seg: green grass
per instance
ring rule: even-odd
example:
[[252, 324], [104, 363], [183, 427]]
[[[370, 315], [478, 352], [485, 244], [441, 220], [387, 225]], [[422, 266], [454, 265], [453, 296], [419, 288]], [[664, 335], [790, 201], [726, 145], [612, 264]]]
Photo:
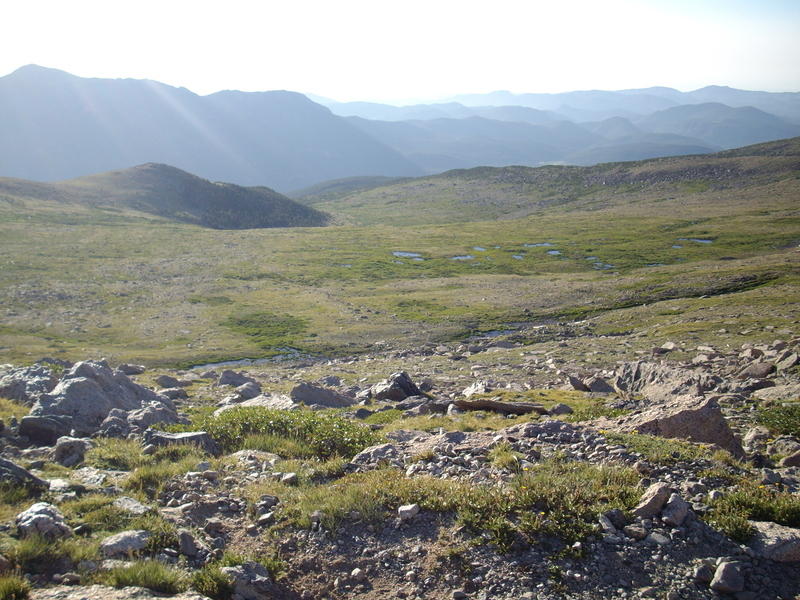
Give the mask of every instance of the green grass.
[[98, 580], [103, 584], [118, 588], [134, 586], [146, 588], [158, 593], [167, 594], [176, 594], [186, 590], [188, 586], [187, 576], [181, 571], [157, 561], [149, 560], [135, 562], [129, 565], [114, 568], [98, 576]]
[[767, 427], [774, 433], [779, 434], [796, 436], [800, 435], [800, 403], [786, 405], [776, 405], [759, 407], [757, 418], [758, 422]]
[[520, 460], [524, 456], [520, 453], [514, 451], [512, 446], [506, 440], [496, 445], [489, 451], [488, 456], [490, 462], [495, 468], [513, 471], [520, 471]]
[[3, 553], [26, 573], [51, 573], [53, 568], [58, 568], [60, 562], [65, 560], [74, 565], [83, 560], [96, 560], [99, 555], [99, 542], [92, 540], [69, 538], [54, 540], [49, 540], [39, 536], [29, 536], [9, 544], [3, 548]]
[[[245, 440], [260, 440], [269, 446], [298, 451], [304, 455], [310, 450], [314, 456], [325, 458], [339, 455], [347, 457], [352, 456], [364, 448], [377, 442], [380, 438], [367, 427], [334, 414], [325, 412], [272, 410], [255, 407], [241, 407], [226, 411], [216, 417], [211, 416], [189, 426], [207, 431], [227, 452], [241, 449]], [[290, 442], [277, 442], [275, 438], [284, 438]]]
[[0, 397], [0, 419], [6, 424], [12, 416], [18, 419], [27, 415], [30, 411], [30, 407], [24, 405], [16, 401], [4, 397]]
[[402, 504], [417, 503], [425, 510], [454, 515], [476, 533], [483, 534], [502, 551], [508, 551], [519, 536], [529, 542], [539, 537], [546, 536], [567, 543], [581, 538], [593, 530], [598, 512], [612, 508], [631, 508], [641, 494], [637, 488], [638, 476], [631, 468], [603, 467], [550, 460], [520, 475], [508, 486], [475, 485], [425, 476], [406, 478], [400, 470], [384, 469], [348, 475], [324, 484], [305, 483], [294, 488], [275, 483], [255, 484], [247, 490], [247, 497], [254, 499], [265, 493], [277, 494], [282, 500], [278, 510], [279, 527], [309, 528], [311, 513], [318, 510], [323, 513], [321, 524], [328, 530], [335, 530], [342, 521], [353, 517], [375, 523], [384, 522], [388, 514]]
[[708, 446], [676, 439], [665, 438], [646, 434], [604, 432], [606, 439], [611, 443], [625, 445], [630, 451], [642, 454], [645, 459], [656, 464], [670, 465], [679, 462], [689, 462], [701, 458], [712, 459], [713, 451]]
[[4, 574], [0, 576], [0, 600], [28, 600], [31, 588], [28, 582], [20, 576], [12, 574]]
[[[798, 294], [797, 255], [788, 249], [800, 241], [800, 219], [794, 214], [798, 183], [789, 158], [762, 157], [686, 158], [588, 168], [480, 169], [403, 182], [322, 204], [352, 225], [320, 228], [220, 231], [96, 211], [71, 211], [69, 207], [25, 200], [13, 205], [0, 202], [0, 303], [15, 314], [0, 326], [0, 362], [24, 362], [39, 354], [80, 360], [92, 355], [156, 365], [187, 365], [234, 358], [267, 356], [285, 345], [313, 353], [346, 354], [369, 350], [376, 340], [412, 346], [455, 339], [470, 331], [499, 327], [510, 322], [597, 316], [599, 331], [639, 330], [659, 339], [670, 333], [706, 336], [724, 326], [715, 320], [760, 323], [768, 310], [776, 327], [798, 320], [798, 310], [785, 300]], [[706, 188], [689, 175], [698, 164], [749, 166], [727, 184]], [[689, 301], [685, 320], [650, 307], [669, 298]], [[549, 241], [563, 253], [558, 257], [524, 244]], [[714, 244], [683, 243], [683, 249], [672, 248], [680, 237], [711, 238]], [[419, 262], [391, 256], [397, 250], [419, 252], [426, 260]], [[614, 275], [594, 269], [587, 255], [614, 266]], [[611, 177], [621, 183], [598, 187], [597, 177]], [[452, 255], [475, 254], [473, 261], [453, 261]], [[666, 168], [673, 183], [655, 183]], [[414, 224], [414, 228], [386, 225], [397, 222]], [[759, 341], [770, 341], [762, 328]], [[737, 303], [745, 310], [727, 310]]]
[[743, 480], [736, 490], [723, 496], [712, 505], [712, 510], [708, 518], [709, 522], [735, 540], [744, 543], [748, 541], [754, 532], [747, 520], [768, 521], [795, 528], [800, 527], [800, 498], [787, 492], [777, 491], [752, 481]]

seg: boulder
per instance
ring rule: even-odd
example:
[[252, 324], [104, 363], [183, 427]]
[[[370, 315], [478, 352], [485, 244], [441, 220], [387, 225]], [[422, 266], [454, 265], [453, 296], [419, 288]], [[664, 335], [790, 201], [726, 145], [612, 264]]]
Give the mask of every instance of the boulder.
[[262, 390], [260, 385], [254, 381], [250, 381], [243, 384], [237, 387], [235, 391], [241, 399], [246, 400], [254, 398], [260, 395]]
[[757, 379], [762, 379], [766, 377], [770, 374], [775, 371], [775, 365], [768, 362], [754, 362], [749, 365], [739, 372], [738, 378], [743, 379], [753, 378]]
[[397, 447], [391, 443], [387, 443], [366, 448], [354, 456], [351, 463], [358, 465], [374, 465], [386, 461], [398, 460], [399, 454]]
[[127, 414], [126, 420], [134, 432], [142, 432], [149, 427], [158, 424], [173, 424], [177, 423], [188, 424], [188, 419], [178, 417], [174, 409], [164, 405], [156, 405], [152, 404], [142, 408], [131, 411]]
[[36, 535], [52, 540], [73, 536], [71, 528], [66, 523], [63, 516], [57, 508], [49, 503], [40, 502], [34, 504], [29, 508], [16, 516], [15, 522], [21, 537]]
[[800, 467], [800, 451], [796, 452], [783, 458], [780, 462], [780, 467]]
[[718, 592], [729, 593], [743, 592], [745, 580], [740, 568], [736, 563], [728, 562], [723, 561], [719, 564], [714, 574], [714, 576], [710, 584], [710, 588]]
[[780, 385], [764, 389], [759, 389], [752, 394], [757, 398], [763, 400], [777, 401], [784, 400], [794, 400], [800, 398], [800, 383], [794, 383], [792, 384]]
[[85, 454], [93, 445], [89, 440], [64, 436], [58, 439], [53, 450], [53, 460], [58, 463], [66, 467], [73, 467], [83, 462]]
[[493, 385], [489, 381], [485, 380], [478, 380], [463, 390], [462, 393], [464, 396], [468, 398], [474, 395], [490, 393], [493, 389]]
[[110, 536], [104, 539], [100, 545], [100, 550], [103, 556], [110, 558], [125, 558], [133, 555], [146, 548], [150, 535], [146, 530], [128, 530]]
[[677, 438], [695, 442], [713, 444], [730, 452], [735, 456], [741, 458], [744, 454], [741, 444], [728, 425], [715, 398], [681, 396], [672, 398], [670, 402], [655, 405], [640, 413], [615, 419], [599, 419], [594, 422], [596, 427], [614, 431], [643, 433], [668, 438]]
[[33, 404], [41, 395], [49, 392], [57, 385], [57, 379], [49, 368], [39, 364], [31, 366], [13, 369], [4, 372], [0, 378], [0, 396], [29, 405]]
[[756, 533], [750, 544], [757, 556], [780, 562], [800, 562], [800, 529], [788, 527], [770, 522], [750, 521]]
[[256, 381], [242, 373], [240, 373], [230, 370], [224, 370], [220, 375], [217, 381], [217, 385], [225, 385], [233, 387], [238, 387], [246, 383]]
[[140, 516], [153, 511], [151, 507], [145, 505], [133, 498], [125, 496], [121, 496], [115, 500], [112, 504], [114, 507], [131, 515]]
[[[31, 411], [31, 417], [43, 417], [53, 419], [66, 419], [77, 436], [88, 436], [98, 431], [112, 409], [120, 409], [126, 412], [149, 408], [155, 410], [161, 422], [176, 423], [178, 418], [171, 400], [133, 382], [122, 371], [112, 371], [105, 361], [87, 361], [75, 364], [50, 393], [40, 396]], [[29, 422], [28, 429], [35, 429], [39, 439], [27, 434], [37, 442], [44, 438], [43, 422]], [[62, 428], [50, 434], [50, 445], [61, 435], [70, 433]], [[53, 438], [54, 433], [60, 434]]]
[[161, 375], [156, 378], [155, 383], [159, 386], [163, 388], [175, 388], [180, 387], [180, 383], [178, 379], [172, 376], [168, 375]]
[[401, 401], [408, 397], [422, 395], [422, 393], [413, 382], [410, 377], [406, 372], [394, 373], [387, 379], [374, 385], [371, 389], [374, 398], [378, 400], [393, 401]]
[[216, 410], [213, 414], [215, 417], [229, 410], [241, 407], [259, 407], [271, 409], [288, 410], [294, 409], [298, 406], [289, 396], [272, 394], [274, 395], [261, 395], [251, 399], [238, 403], [228, 404]]
[[721, 378], [709, 374], [700, 370], [680, 369], [658, 364], [637, 361], [625, 363], [617, 369], [615, 377], [612, 382], [612, 386], [619, 394], [629, 397], [641, 395], [653, 402], [667, 402], [679, 395], [699, 395], [712, 390], [722, 382]]
[[777, 371], [783, 371], [787, 370], [797, 365], [800, 361], [800, 357], [797, 353], [791, 352], [793, 353], [788, 353], [780, 358], [775, 364]]
[[233, 588], [233, 594], [244, 600], [260, 600], [275, 597], [275, 590], [269, 573], [265, 567], [259, 563], [249, 562], [241, 565], [230, 567], [224, 567], [219, 570], [229, 579]]
[[117, 369], [121, 372], [127, 375], [138, 375], [144, 373], [146, 370], [145, 366], [141, 365], [137, 365], [125, 363], [118, 365]]
[[301, 382], [292, 389], [289, 395], [294, 402], [301, 403], [308, 405], [319, 405], [328, 408], [335, 408], [348, 407], [356, 403], [356, 399], [345, 396], [335, 390], [305, 382]]
[[634, 516], [645, 518], [651, 518], [660, 512], [670, 497], [671, 489], [668, 484], [662, 482], [658, 482], [649, 486], [640, 499], [640, 501], [632, 512]]
[[19, 435], [27, 437], [30, 441], [36, 445], [45, 446], [50, 446], [56, 443], [59, 438], [69, 435], [72, 429], [72, 418], [67, 415], [49, 415], [43, 416], [29, 415], [24, 417], [20, 421], [18, 431]]
[[170, 433], [149, 429], [145, 431], [143, 438], [143, 445], [150, 445], [158, 447], [173, 445], [191, 445], [208, 454], [218, 457], [221, 453], [219, 446], [207, 432], [194, 432]]
[[47, 482], [37, 477], [25, 469], [6, 459], [0, 458], [0, 482], [7, 483], [17, 486], [25, 486], [35, 490], [47, 490], [49, 486]]
[[562, 403], [558, 403], [551, 407], [549, 411], [551, 415], [560, 415], [571, 414], [574, 412], [572, 408], [566, 404]]
[[573, 375], [568, 375], [568, 383], [574, 390], [584, 392], [590, 392], [590, 389], [580, 378]]
[[585, 379], [584, 383], [589, 392], [603, 394], [612, 394], [616, 391], [605, 379], [595, 376]]
[[680, 527], [688, 515], [690, 507], [688, 503], [681, 498], [679, 494], [672, 493], [662, 511], [662, 519], [665, 523], [674, 527]]

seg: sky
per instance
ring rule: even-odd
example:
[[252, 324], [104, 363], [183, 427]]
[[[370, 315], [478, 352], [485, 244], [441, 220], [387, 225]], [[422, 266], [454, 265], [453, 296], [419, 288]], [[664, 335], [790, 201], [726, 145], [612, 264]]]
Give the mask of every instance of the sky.
[[516, 93], [667, 86], [686, 91], [712, 84], [770, 91], [800, 91], [800, 0], [360, 0], [2, 0], [0, 18], [4, 24], [0, 45], [0, 76], [29, 63], [59, 69], [84, 77], [151, 79], [204, 94], [226, 89], [253, 91], [287, 89], [343, 101], [364, 100], [399, 104], [446, 99], [457, 94], [508, 90]]

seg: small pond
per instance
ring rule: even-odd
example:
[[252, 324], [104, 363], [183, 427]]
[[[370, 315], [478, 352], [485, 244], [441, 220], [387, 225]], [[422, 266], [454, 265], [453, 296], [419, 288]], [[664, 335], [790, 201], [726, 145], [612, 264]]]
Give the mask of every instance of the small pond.
[[422, 256], [421, 254], [413, 252], [401, 251], [393, 251], [392, 254], [393, 256], [401, 258], [421, 258]]
[[678, 238], [678, 241], [689, 241], [697, 243], [705, 244], [709, 244], [713, 243], [713, 240], [709, 239], [693, 238]]
[[451, 257], [451, 260], [463, 261], [474, 260], [475, 257], [472, 255], [461, 255], [457, 256]]
[[555, 244], [548, 242], [542, 242], [540, 243], [526, 243], [522, 245], [525, 247], [551, 247]]

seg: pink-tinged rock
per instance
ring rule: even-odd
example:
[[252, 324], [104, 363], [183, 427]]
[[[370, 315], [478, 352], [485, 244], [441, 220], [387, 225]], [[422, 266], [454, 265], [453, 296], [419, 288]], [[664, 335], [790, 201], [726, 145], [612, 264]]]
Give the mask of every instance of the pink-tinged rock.
[[758, 556], [778, 562], [800, 562], [800, 529], [788, 527], [770, 522], [750, 521], [756, 532], [750, 545]]
[[668, 484], [662, 482], [658, 482], [651, 485], [643, 494], [638, 505], [632, 511], [634, 515], [643, 518], [650, 518], [658, 514], [662, 509], [670, 496], [671, 489]]

